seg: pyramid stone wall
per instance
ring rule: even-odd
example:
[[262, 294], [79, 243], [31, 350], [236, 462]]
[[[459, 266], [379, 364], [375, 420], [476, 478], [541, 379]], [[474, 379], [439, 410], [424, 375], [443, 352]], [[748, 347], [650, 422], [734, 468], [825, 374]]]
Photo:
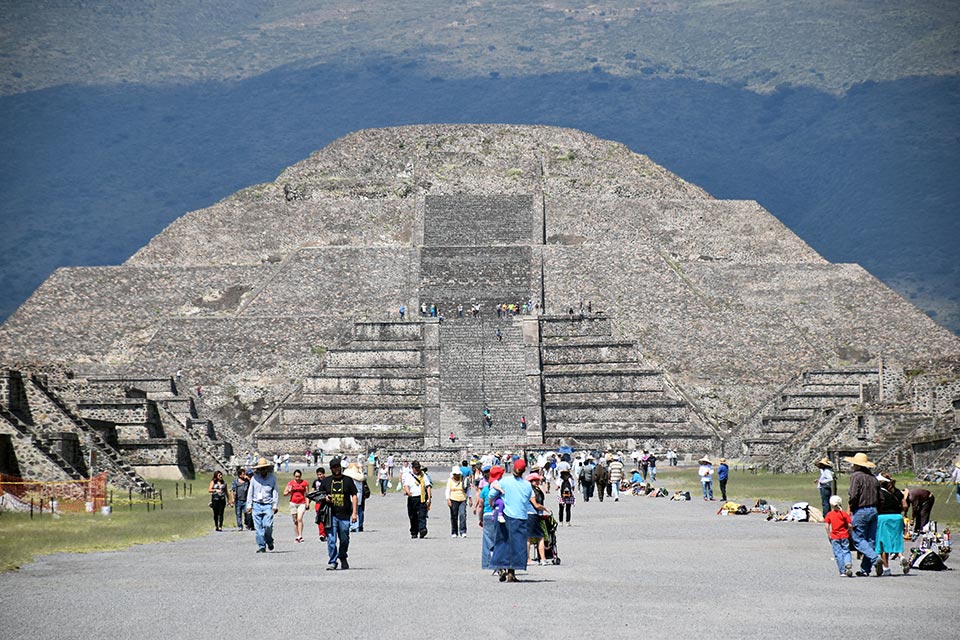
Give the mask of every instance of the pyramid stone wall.
[[[456, 305], [480, 301], [488, 319], [497, 303], [535, 300], [557, 318], [586, 301], [604, 317], [602, 333], [590, 322], [566, 328], [551, 320], [541, 328], [570, 335], [542, 335], [503, 324], [504, 336], [477, 367], [485, 380], [500, 348], [512, 364], [501, 371], [504, 423], [539, 407], [563, 429], [537, 424], [538, 433], [577, 438], [577, 422], [602, 396], [603, 412], [625, 400], [636, 404], [616, 414], [618, 433], [654, 432], [644, 417], [670, 419], [672, 408], [644, 408], [640, 393], [659, 393], [656, 389], [617, 388], [612, 368], [633, 369], [628, 385], [640, 385], [647, 371], [662, 372], [663, 393], [686, 406], [687, 421], [678, 433], [732, 437], [770, 397], [800, 371], [894, 359], [908, 363], [960, 353], [960, 341], [856, 265], [831, 264], [753, 201], [721, 201], [622, 145], [571, 129], [501, 125], [438, 125], [366, 130], [343, 137], [282, 172], [273, 182], [251, 186], [207, 208], [183, 215], [120, 267], [59, 269], [0, 329], [0, 361], [56, 362], [101, 375], [168, 376], [184, 368], [189, 386], [204, 386], [204, 407], [246, 433], [290, 403], [291, 425], [383, 423], [402, 412], [396, 405], [365, 418], [306, 409], [312, 403], [328, 407], [348, 404], [318, 388], [351, 369], [336, 385], [360, 384], [362, 366], [380, 367], [380, 391], [391, 364], [417, 370], [421, 410], [404, 413], [399, 437], [438, 444], [451, 423], [468, 435], [482, 396], [470, 374], [457, 381], [458, 361], [471, 362], [477, 345], [466, 324], [441, 331], [418, 364], [372, 335], [368, 341], [354, 331], [389, 331], [401, 302], [415, 315], [421, 302], [438, 304], [450, 320]], [[554, 406], [543, 405], [540, 379], [581, 386], [556, 393]], [[308, 446], [312, 427], [282, 437]], [[602, 437], [608, 422], [595, 422], [590, 437]], [[547, 349], [530, 349], [530, 340], [551, 342]]]

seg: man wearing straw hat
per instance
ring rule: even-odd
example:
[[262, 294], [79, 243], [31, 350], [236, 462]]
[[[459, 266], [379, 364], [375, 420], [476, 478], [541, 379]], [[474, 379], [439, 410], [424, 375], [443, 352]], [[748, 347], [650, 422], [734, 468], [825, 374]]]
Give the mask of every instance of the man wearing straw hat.
[[879, 489], [879, 482], [870, 470], [876, 466], [873, 462], [869, 461], [865, 453], [859, 452], [852, 457], [844, 457], [845, 461], [854, 466], [850, 479], [849, 498], [848, 502], [852, 517], [852, 536], [854, 547], [862, 554], [861, 567], [857, 573], [858, 577], [868, 575], [872, 566], [879, 577], [883, 572], [882, 562], [875, 548], [878, 517]]
[[820, 474], [817, 483], [822, 505], [822, 513], [825, 515], [831, 511], [831, 506], [830, 499], [833, 494], [833, 485], [834, 481], [833, 464], [828, 458], [824, 457], [815, 465], [820, 469]]
[[267, 549], [274, 550], [273, 528], [273, 519], [278, 510], [279, 495], [276, 478], [273, 472], [273, 466], [266, 458], [260, 457], [257, 463], [253, 468], [255, 472], [250, 481], [250, 485], [247, 495], [247, 512], [252, 514], [256, 533], [257, 553], [265, 553]]

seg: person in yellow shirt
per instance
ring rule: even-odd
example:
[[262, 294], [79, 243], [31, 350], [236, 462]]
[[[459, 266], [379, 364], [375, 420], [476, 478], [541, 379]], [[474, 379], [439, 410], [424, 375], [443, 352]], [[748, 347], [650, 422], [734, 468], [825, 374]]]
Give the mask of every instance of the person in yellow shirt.
[[451, 537], [466, 537], [467, 533], [466, 516], [466, 502], [467, 498], [466, 489], [461, 467], [453, 465], [445, 491], [446, 502], [450, 510]]

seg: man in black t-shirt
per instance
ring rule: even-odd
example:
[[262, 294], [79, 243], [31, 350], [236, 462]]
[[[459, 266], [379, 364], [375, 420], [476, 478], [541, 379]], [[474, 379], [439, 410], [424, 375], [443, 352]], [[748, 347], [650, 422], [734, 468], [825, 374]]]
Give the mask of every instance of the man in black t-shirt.
[[358, 502], [356, 485], [352, 479], [342, 475], [342, 465], [340, 457], [334, 457], [329, 464], [331, 475], [324, 478], [321, 482], [321, 490], [327, 495], [326, 499], [327, 507], [332, 515], [332, 525], [327, 529], [328, 565], [327, 570], [335, 570], [339, 568], [344, 570], [349, 568], [347, 557], [349, 542], [350, 523], [357, 521], [358, 515], [357, 510]]

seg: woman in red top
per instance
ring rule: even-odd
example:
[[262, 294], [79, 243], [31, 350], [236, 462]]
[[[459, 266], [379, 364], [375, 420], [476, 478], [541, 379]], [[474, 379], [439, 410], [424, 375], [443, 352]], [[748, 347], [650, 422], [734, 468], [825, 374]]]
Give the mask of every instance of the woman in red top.
[[303, 528], [303, 517], [307, 507], [307, 500], [305, 495], [308, 490], [308, 483], [302, 479], [302, 475], [301, 470], [297, 469], [294, 473], [294, 479], [289, 482], [284, 490], [283, 495], [290, 496], [290, 511], [293, 521], [296, 542], [303, 542], [302, 532]]

